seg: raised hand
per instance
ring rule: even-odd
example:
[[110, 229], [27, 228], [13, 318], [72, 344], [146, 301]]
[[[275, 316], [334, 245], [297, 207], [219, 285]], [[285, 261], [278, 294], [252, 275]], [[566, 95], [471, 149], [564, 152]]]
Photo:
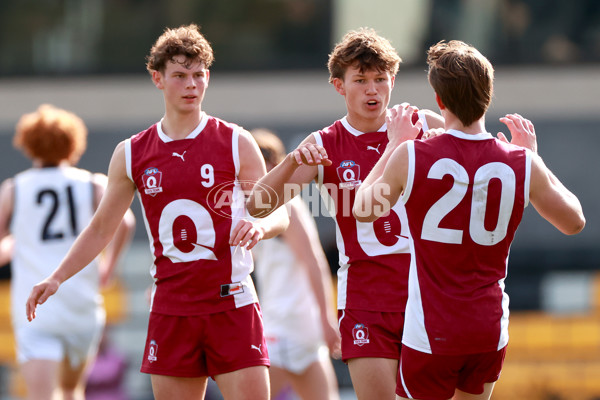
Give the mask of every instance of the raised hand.
[[309, 142], [300, 144], [291, 154], [298, 165], [307, 165], [312, 166], [321, 165], [328, 166], [332, 164], [332, 162], [328, 157], [326, 150], [321, 146], [317, 144]]
[[403, 103], [390, 109], [389, 109], [386, 116], [387, 129], [387, 133], [390, 145], [396, 147], [405, 141], [415, 139], [422, 128], [422, 123], [419, 119], [414, 125], [412, 121], [412, 117], [414, 112], [419, 110], [407, 103]]
[[498, 119], [507, 126], [511, 134], [511, 138], [510, 142], [502, 132], [498, 132], [497, 136], [499, 140], [527, 148], [537, 154], [537, 141], [534, 126], [530, 120], [526, 119], [520, 115], [515, 113], [516, 114], [507, 114], [506, 116]]

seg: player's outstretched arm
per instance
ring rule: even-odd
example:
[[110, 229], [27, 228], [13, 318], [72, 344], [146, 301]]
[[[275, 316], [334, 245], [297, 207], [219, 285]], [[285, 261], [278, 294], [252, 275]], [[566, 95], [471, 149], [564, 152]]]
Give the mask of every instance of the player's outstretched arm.
[[89, 224], [80, 234], [61, 263], [50, 276], [33, 287], [32, 291], [26, 303], [26, 314], [29, 321], [34, 318], [37, 305], [43, 303], [58, 290], [60, 284], [78, 272], [86, 266], [107, 246], [121, 222], [125, 213], [131, 205], [135, 190], [134, 184], [127, 178], [125, 163], [124, 141], [117, 146], [114, 152], [109, 166], [108, 185], [97, 210]]
[[[547, 220], [563, 233], [569, 235], [578, 233], [585, 227], [585, 219], [579, 199], [563, 185], [560, 181], [547, 167], [537, 152], [537, 139], [533, 123], [519, 114], [508, 114], [500, 119], [508, 128], [511, 134], [511, 144], [515, 144], [533, 151], [532, 158], [529, 200], [541, 216]], [[498, 132], [498, 138], [505, 142], [509, 142], [504, 134]]]
[[530, 201], [541, 216], [548, 221], [564, 234], [571, 235], [579, 233], [584, 227], [586, 222], [579, 199], [563, 185], [560, 181], [546, 166], [543, 161], [537, 154], [533, 154], [532, 159], [530, 190]]
[[247, 208], [251, 216], [260, 218], [265, 217], [301, 192], [302, 188], [316, 178], [318, 173], [318, 165], [330, 165], [331, 163], [324, 148], [316, 144], [313, 135], [309, 135], [300, 145], [286, 156], [284, 160], [272, 169], [258, 181], [247, 200]]

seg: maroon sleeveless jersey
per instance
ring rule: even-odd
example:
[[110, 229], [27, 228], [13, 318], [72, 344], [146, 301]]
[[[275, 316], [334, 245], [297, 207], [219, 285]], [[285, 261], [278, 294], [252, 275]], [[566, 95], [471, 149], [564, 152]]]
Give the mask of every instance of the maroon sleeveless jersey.
[[[408, 237], [409, 233], [404, 206], [400, 201], [395, 204], [388, 215], [380, 218], [374, 222], [365, 223], [357, 221], [352, 213], [357, 188], [369, 173], [381, 156], [388, 143], [386, 124], [379, 131], [363, 133], [356, 130], [343, 118], [332, 125], [313, 134], [317, 142], [325, 148], [333, 164], [326, 167], [320, 166], [317, 181], [325, 207], [336, 223], [336, 239], [339, 255], [338, 284], [338, 309], [351, 309], [390, 312], [403, 312], [406, 306], [408, 275], [410, 259]], [[419, 117], [426, 127], [425, 118], [414, 113], [414, 123]]]
[[255, 290], [249, 275], [253, 267], [250, 251], [229, 246], [230, 232], [237, 222], [246, 215], [243, 193], [237, 180], [239, 167], [238, 138], [240, 127], [209, 116], [204, 115], [198, 127], [186, 139], [172, 140], [163, 133], [160, 122], [130, 138], [125, 144], [127, 173], [136, 186], [142, 209], [153, 258], [151, 273], [154, 280], [151, 311], [171, 315], [197, 315], [218, 312], [257, 302]]
[[410, 228], [413, 257], [411, 264], [408, 302], [403, 344], [423, 352], [446, 355], [468, 354], [495, 351], [504, 347], [508, 340], [508, 297], [503, 289], [510, 246], [528, 200], [531, 158], [529, 152], [523, 148], [501, 142], [487, 133], [468, 135], [453, 129], [447, 133], [425, 141], [408, 141], [409, 172], [406, 187], [401, 199], [405, 204]]

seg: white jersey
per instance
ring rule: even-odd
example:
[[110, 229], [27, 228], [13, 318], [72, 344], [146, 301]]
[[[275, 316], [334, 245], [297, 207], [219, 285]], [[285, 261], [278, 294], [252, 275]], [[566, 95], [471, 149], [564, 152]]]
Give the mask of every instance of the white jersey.
[[54, 167], [50, 168], [33, 168], [17, 174], [14, 179], [14, 205], [11, 223], [11, 231], [15, 240], [12, 264], [11, 295], [12, 319], [14, 328], [26, 326], [50, 332], [60, 332], [67, 329], [73, 332], [90, 329], [99, 318], [104, 318], [104, 311], [102, 307], [102, 298], [99, 294], [99, 279], [97, 262], [93, 263], [63, 283], [58, 291], [39, 307], [40, 311], [31, 323], [27, 322], [25, 311], [25, 304], [33, 286], [49, 276], [57, 267], [83, 228], [87, 226], [94, 212], [94, 193], [92, 181], [92, 174], [88, 171], [72, 167]]
[[[252, 251], [255, 257], [255, 274], [257, 281], [259, 299], [263, 316], [265, 336], [269, 338], [284, 338], [290, 342], [301, 344], [312, 344], [323, 340], [320, 311], [310, 284], [308, 275], [304, 267], [300, 265], [289, 246], [279, 236], [271, 239], [260, 241]], [[296, 197], [289, 202], [298, 202], [301, 207], [297, 207], [299, 218], [306, 219], [307, 223], [315, 224], [306, 205], [300, 197]]]

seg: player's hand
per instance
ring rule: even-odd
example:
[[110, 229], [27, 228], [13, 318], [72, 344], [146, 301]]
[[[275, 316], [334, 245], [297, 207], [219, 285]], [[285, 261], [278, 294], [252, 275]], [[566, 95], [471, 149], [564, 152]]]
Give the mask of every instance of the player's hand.
[[394, 148], [398, 146], [405, 141], [415, 139], [418, 135], [422, 128], [422, 123], [419, 119], [414, 125], [412, 122], [412, 117], [414, 112], [418, 111], [417, 108], [407, 103], [402, 103], [401, 105], [395, 106], [387, 111], [386, 119], [387, 127], [387, 133], [390, 145]]
[[28, 321], [32, 321], [35, 318], [37, 305], [41, 305], [52, 295], [58, 290], [59, 285], [60, 285], [58, 281], [48, 278], [34, 286], [27, 300], [26, 305], [26, 314]]
[[413, 113], [419, 111], [418, 107], [414, 106], [407, 102], [404, 102], [400, 104], [395, 104], [394, 106], [387, 110], [387, 111], [389, 115], [390, 110], [394, 109], [395, 110], [399, 110], [402, 108], [407, 108], [412, 109]]
[[229, 246], [244, 247], [248, 250], [251, 250], [264, 236], [264, 228], [257, 222], [253, 222], [243, 219], [242, 218], [235, 226], [230, 235]]
[[443, 128], [433, 128], [424, 132], [422, 136], [422, 139], [427, 139], [441, 135], [445, 133], [447, 131]]
[[341, 338], [339, 330], [336, 323], [328, 321], [328, 322], [324, 324], [323, 329], [324, 339], [328, 347], [331, 357], [335, 359], [341, 359]]
[[535, 153], [537, 153], [537, 141], [534, 126], [530, 120], [526, 119], [520, 115], [515, 113], [516, 114], [507, 114], [506, 116], [498, 119], [507, 126], [511, 134], [511, 140], [509, 142], [506, 136], [500, 131], [497, 135], [498, 139], [504, 142], [514, 144], [529, 149]]
[[317, 144], [308, 142], [298, 146], [291, 154], [293, 159], [297, 165], [307, 165], [312, 166], [321, 165], [328, 166], [332, 164], [332, 162], [328, 157], [326, 150], [321, 146]]

